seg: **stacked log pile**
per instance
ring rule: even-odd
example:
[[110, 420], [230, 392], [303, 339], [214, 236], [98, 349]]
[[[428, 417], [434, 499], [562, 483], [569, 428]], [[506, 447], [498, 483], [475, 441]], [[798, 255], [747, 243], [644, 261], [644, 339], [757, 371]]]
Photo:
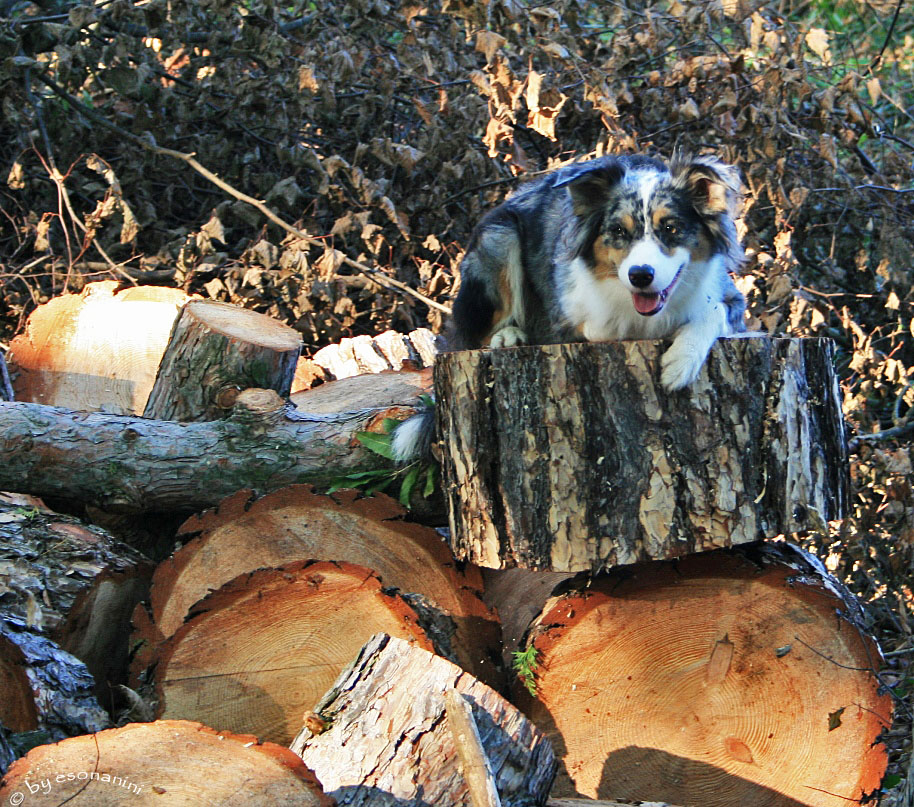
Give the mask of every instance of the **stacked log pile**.
[[[317, 780], [342, 805], [577, 805], [582, 797], [709, 805], [831, 806], [836, 798], [854, 801], [877, 787], [886, 759], [876, 735], [891, 721], [890, 703], [877, 687], [879, 653], [856, 603], [815, 560], [784, 543], [758, 543], [840, 519], [847, 497], [845, 441], [827, 340], [721, 340], [694, 386], [669, 396], [659, 386], [660, 343], [560, 345], [439, 356], [435, 376], [450, 546], [387, 498], [315, 492], [336, 478], [384, 469], [387, 461], [356, 439], [414, 411], [430, 385], [431, 335], [359, 337], [300, 361], [295, 333], [262, 317], [208, 301], [160, 301], [162, 339], [145, 400], [108, 359], [105, 372], [80, 358], [74, 366], [120, 396], [76, 413], [47, 392], [67, 369], [12, 364], [18, 377], [44, 378], [40, 399], [0, 404], [0, 487], [135, 515], [155, 512], [186, 516], [173, 553], [158, 556], [148, 602], [136, 607], [153, 565], [119, 551], [120, 561], [63, 554], [57, 567], [35, 565], [52, 539], [91, 545], [95, 529], [55, 515], [30, 563], [37, 583], [0, 614], [23, 625], [43, 614], [52, 640], [89, 665], [97, 692], [124, 681], [126, 649], [101, 639], [133, 609], [131, 685], [151, 701], [127, 693], [148, 722], [108, 731], [86, 720], [49, 739], [84, 732], [56, 746], [41, 746], [13, 766], [0, 789], [0, 801], [48, 779], [55, 786], [46, 803], [111, 804], [114, 775], [158, 795], [188, 791], [197, 804], [238, 788], [228, 802], [324, 804]], [[0, 687], [0, 723], [20, 732], [37, 700], [25, 653], [9, 645], [0, 673], [16, 687]], [[48, 593], [68, 568], [84, 570], [74, 601], [59, 605]], [[63, 768], [110, 773], [109, 781], [56, 782]], [[199, 776], [221, 747], [224, 783]], [[503, 666], [516, 649], [519, 670], [506, 689]], [[317, 777], [273, 743], [290, 743]], [[108, 289], [106, 306], [130, 303]], [[127, 761], [149, 756], [146, 771]], [[497, 693], [501, 688], [527, 717]]]

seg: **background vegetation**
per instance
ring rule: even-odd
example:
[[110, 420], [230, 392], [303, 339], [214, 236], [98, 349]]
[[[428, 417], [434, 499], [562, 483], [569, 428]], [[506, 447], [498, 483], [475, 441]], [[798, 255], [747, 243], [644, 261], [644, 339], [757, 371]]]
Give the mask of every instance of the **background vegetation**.
[[[831, 336], [838, 345], [845, 408], [853, 439], [853, 516], [829, 535], [799, 536], [869, 603], [875, 630], [889, 654], [882, 678], [900, 697], [885, 804], [898, 803], [910, 755], [910, 707], [903, 696], [912, 688], [914, 529], [911, 453], [914, 353], [911, 280], [914, 231], [914, 14], [899, 0], [663, 0], [657, 3], [512, 0], [351, 1], [335, 3], [202, 0], [102, 0], [95, 2], [0, 0], [0, 340], [9, 340], [36, 304], [95, 279], [175, 285], [272, 314], [300, 329], [310, 351], [346, 335], [440, 325], [443, 312], [390, 285], [397, 280], [446, 307], [458, 286], [457, 264], [475, 220], [523, 180], [568, 159], [620, 152], [670, 153], [675, 146], [714, 151], [740, 166], [748, 189], [742, 226], [749, 257], [739, 284], [749, 299], [753, 325], [775, 333]], [[190, 154], [232, 188], [260, 200], [302, 232], [292, 235], [189, 164]]]

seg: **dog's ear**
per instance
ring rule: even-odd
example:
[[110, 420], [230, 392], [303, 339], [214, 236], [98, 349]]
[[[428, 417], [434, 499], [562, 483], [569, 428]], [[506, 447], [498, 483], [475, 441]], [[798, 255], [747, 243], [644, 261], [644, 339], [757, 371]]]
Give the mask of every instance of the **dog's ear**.
[[726, 214], [736, 216], [739, 210], [742, 188], [738, 170], [712, 156], [700, 156], [690, 158], [679, 152], [673, 159], [670, 168], [673, 186], [684, 190], [689, 196], [696, 210], [703, 215]]
[[571, 165], [558, 172], [554, 183], [554, 187], [568, 187], [572, 199], [574, 212], [578, 216], [586, 216], [603, 205], [612, 189], [619, 183], [624, 174], [624, 168], [619, 160], [612, 158], [602, 158], [602, 159]]

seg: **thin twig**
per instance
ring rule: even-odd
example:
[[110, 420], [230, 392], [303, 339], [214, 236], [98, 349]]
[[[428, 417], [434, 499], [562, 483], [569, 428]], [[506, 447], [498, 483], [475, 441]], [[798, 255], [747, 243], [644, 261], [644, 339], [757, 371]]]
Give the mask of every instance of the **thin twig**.
[[872, 433], [857, 435], [848, 442], [848, 448], [849, 452], [854, 453], [859, 450], [862, 443], [877, 442], [903, 438], [908, 436], [914, 433], [914, 420], [891, 428]]
[[892, 38], [900, 13], [904, 0], [898, 0], [893, 17], [884, 41], [877, 55], [870, 63], [867, 69], [867, 73], [871, 74], [880, 62]]
[[[81, 114], [90, 120], [109, 129], [125, 139], [153, 153], [173, 158], [184, 162], [212, 183], [233, 197], [252, 206], [268, 219], [289, 233], [311, 245], [327, 249], [326, 243], [287, 223], [262, 202], [238, 190], [198, 162], [192, 154], [161, 147], [118, 126], [88, 107], [47, 76], [37, 73], [38, 78], [56, 94], [65, 99]], [[446, 314], [451, 314], [451, 309], [427, 297], [406, 284], [387, 276], [380, 270], [350, 258], [339, 252], [341, 262], [355, 269], [380, 285], [409, 294], [429, 306]]]

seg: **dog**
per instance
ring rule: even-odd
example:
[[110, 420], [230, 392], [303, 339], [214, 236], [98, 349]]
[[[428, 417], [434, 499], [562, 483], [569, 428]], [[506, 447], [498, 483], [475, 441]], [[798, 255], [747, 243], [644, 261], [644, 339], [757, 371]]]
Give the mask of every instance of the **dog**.
[[[739, 208], [741, 184], [737, 170], [712, 156], [689, 156], [678, 152], [668, 165], [646, 156], [610, 156], [565, 166], [527, 184], [481, 219], [473, 234], [460, 267], [461, 282], [445, 341], [446, 350], [584, 341], [674, 338], [661, 360], [661, 385], [672, 392], [690, 385], [698, 375], [715, 340], [744, 330], [745, 300], [730, 278], [745, 258], [734, 223]], [[393, 437], [394, 454], [406, 460], [427, 449], [434, 427], [432, 415], [425, 412], [399, 426]]]

